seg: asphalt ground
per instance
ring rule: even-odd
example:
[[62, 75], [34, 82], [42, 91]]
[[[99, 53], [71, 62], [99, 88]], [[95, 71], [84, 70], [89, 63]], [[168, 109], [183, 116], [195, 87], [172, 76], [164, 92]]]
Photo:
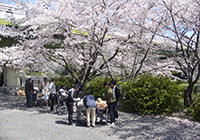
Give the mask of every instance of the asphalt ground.
[[115, 126], [97, 124], [96, 127], [87, 128], [84, 124], [79, 124], [68, 126], [67, 115], [63, 115], [53, 114], [49, 113], [49, 107], [39, 107], [27, 108], [24, 104], [24, 97], [14, 95], [4, 94], [0, 94], [0, 140], [59, 140], [63, 139], [84, 140], [118, 140], [122, 139], [133, 140], [137, 139], [139, 140], [143, 139], [168, 140], [200, 140], [200, 123], [191, 121], [187, 119], [183, 118], [175, 117], [165, 117], [146, 115], [143, 116], [141, 115], [130, 113], [119, 112], [120, 119], [116, 121]]

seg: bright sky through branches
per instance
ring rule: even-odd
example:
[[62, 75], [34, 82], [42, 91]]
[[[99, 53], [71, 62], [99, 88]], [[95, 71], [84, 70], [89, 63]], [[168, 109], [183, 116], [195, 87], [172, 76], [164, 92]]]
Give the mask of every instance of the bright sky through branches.
[[[14, 2], [13, 1], [10, 1], [6, 3], [9, 4], [14, 5]], [[36, 1], [34, 0], [29, 0], [33, 3]], [[22, 0], [25, 2], [27, 2], [27, 0]], [[5, 0], [4, 1], [5, 3]]]

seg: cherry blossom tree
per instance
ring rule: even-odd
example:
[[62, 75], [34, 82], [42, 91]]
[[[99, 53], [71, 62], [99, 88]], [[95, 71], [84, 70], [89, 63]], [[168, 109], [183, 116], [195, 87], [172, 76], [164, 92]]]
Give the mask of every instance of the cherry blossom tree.
[[[187, 90], [185, 92], [184, 102], [188, 107], [192, 102], [192, 93], [194, 85], [196, 84], [198, 80], [200, 75], [199, 46], [199, 34], [200, 20], [199, 16], [200, 12], [199, 7], [200, 7], [200, 3], [196, 0], [179, 1], [175, 0], [171, 1], [167, 0], [162, 0], [155, 3], [152, 9], [155, 11], [155, 16], [149, 16], [148, 20], [152, 22], [150, 23], [156, 25], [160, 24], [161, 26], [156, 34], [156, 36], [160, 38], [161, 42], [157, 43], [158, 48], [162, 51], [167, 55], [169, 59], [173, 60], [179, 66], [179, 70], [181, 70], [187, 78], [188, 84]], [[150, 28], [146, 28], [153, 33], [155, 31]]]
[[[152, 0], [145, 1], [141, 0], [136, 1], [130, 0], [109, 0], [105, 1], [83, 0], [37, 0], [33, 3], [14, 0], [14, 2], [17, 7], [26, 11], [26, 17], [18, 21], [21, 25], [17, 28], [9, 28], [3, 27], [0, 33], [5, 35], [16, 36], [20, 39], [20, 43], [23, 44], [24, 50], [31, 48], [35, 54], [42, 54], [42, 56], [47, 62], [51, 60], [57, 64], [64, 67], [78, 82], [83, 84], [92, 79], [103, 74], [109, 75], [113, 77], [119, 76], [132, 78], [143, 72], [161, 72], [170, 75], [172, 69], [176, 71], [178, 65], [180, 70], [188, 77], [189, 86], [187, 92], [190, 99], [191, 88], [197, 82], [198, 76], [198, 69], [195, 68], [198, 66], [198, 53], [194, 54], [196, 45], [196, 52], [198, 52], [198, 40], [199, 20], [198, 16], [199, 12], [199, 5], [197, 1], [193, 0], [186, 1]], [[173, 54], [167, 53], [168, 59], [164, 61], [160, 60], [156, 54], [157, 51], [169, 52]], [[8, 31], [12, 29], [12, 34]], [[194, 67], [194, 71], [190, 70]], [[192, 80], [194, 84], [190, 84]], [[191, 51], [194, 53], [191, 56]], [[195, 75], [197, 76], [193, 81]], [[192, 2], [192, 4], [187, 3]]]
[[[175, 7], [171, 4], [169, 4], [165, 2], [163, 2], [167, 9], [170, 16], [171, 24], [171, 26], [165, 24], [165, 26], [173, 36], [174, 37], [168, 37], [173, 43], [174, 47], [173, 51], [170, 51], [172, 56], [172, 58], [179, 66], [183, 73], [187, 76], [188, 84], [189, 84], [185, 93], [185, 105], [189, 106], [192, 102], [192, 93], [194, 85], [196, 84], [199, 79], [200, 73], [200, 54], [199, 50], [200, 22], [200, 18], [199, 16], [200, 12], [199, 7], [200, 9], [200, 4], [197, 0], [193, 0], [191, 1], [187, 1], [186, 3], [179, 5], [179, 7]], [[179, 8], [179, 10], [175, 9]]]
[[[8, 67], [10, 68], [22, 70], [23, 68], [28, 67], [32, 69], [34, 71], [42, 71], [45, 76], [46, 76], [46, 73], [53, 73], [53, 71], [49, 71], [49, 68], [54, 69], [59, 66], [55, 64], [52, 64], [52, 62], [46, 60], [37, 48], [33, 48], [27, 47], [25, 43], [23, 42], [27, 39], [24, 38], [30, 38], [30, 37], [26, 35], [22, 36], [23, 35], [24, 27], [20, 29], [17, 27], [9, 25], [0, 25], [0, 34], [5, 36], [0, 36], [3, 38], [2, 40], [7, 37], [8, 37], [14, 40], [14, 44], [9, 44], [0, 48], [0, 59], [1, 63], [0, 65], [2, 69], [2, 66]], [[27, 76], [22, 73], [24, 77], [25, 76], [26, 77]]]
[[[50, 23], [51, 29], [42, 28], [44, 30], [38, 30], [37, 34], [40, 34], [41, 38], [38, 42], [42, 42], [48, 43], [50, 39], [51, 44], [62, 46], [65, 50], [62, 54], [60, 53], [62, 49], [58, 49], [54, 56], [50, 49], [46, 56], [47, 56], [52, 60], [57, 62], [64, 66], [76, 80], [85, 83], [85, 81], [93, 79], [95, 77], [100, 75], [105, 72], [112, 77], [120, 75], [123, 77], [134, 77], [138, 75], [140, 71], [149, 71], [153, 69], [149, 65], [150, 60], [146, 62], [147, 56], [151, 50], [153, 40], [158, 27], [155, 27], [155, 33], [150, 36], [145, 34], [144, 29], [139, 25], [135, 24], [134, 19], [146, 21], [147, 15], [141, 19], [137, 19], [141, 13], [146, 13], [143, 11], [138, 13], [136, 17], [132, 17], [134, 14], [129, 15], [125, 20], [126, 13], [123, 6], [128, 3], [123, 3], [123, 1], [102, 1], [98, 2], [94, 1], [80, 1], [73, 3], [73, 7], [66, 2], [67, 7], [62, 7], [64, 8], [60, 14], [60, 11], [53, 13], [49, 12], [51, 6], [46, 6], [44, 11], [48, 10], [46, 18], [54, 14], [55, 20], [51, 19]], [[52, 10], [58, 9], [60, 10], [63, 4], [57, 3], [49, 5], [56, 5]], [[70, 14], [70, 17], [64, 14], [64, 12], [76, 11]], [[124, 23], [131, 18], [132, 18], [129, 24]], [[134, 12], [141, 11], [138, 7]], [[71, 66], [72, 63], [78, 70]], [[52, 36], [58, 39], [52, 40]], [[24, 25], [29, 24], [28, 20]], [[69, 19], [67, 23], [65, 19]], [[37, 21], [39, 16], [38, 15], [36, 19]], [[48, 25], [48, 22], [43, 25]], [[62, 41], [57, 38], [62, 38]], [[69, 59], [71, 68], [69, 66]], [[147, 11], [150, 9], [147, 7]], [[43, 39], [45, 35], [46, 39]], [[41, 15], [43, 18], [44, 14]], [[55, 29], [54, 26], [56, 27], [56, 32]], [[145, 6], [144, 0], [143, 2]]]
[[[140, 0], [138, 1], [124, 1], [122, 8], [122, 10], [117, 13], [123, 17], [118, 24], [125, 25], [125, 27], [121, 29], [128, 34], [128, 38], [127, 42], [130, 41], [134, 42], [132, 46], [128, 46], [133, 48], [128, 51], [128, 53], [125, 51], [123, 58], [129, 58], [124, 61], [132, 60], [128, 62], [133, 66], [129, 68], [129, 73], [131, 76], [136, 75], [144, 69], [151, 71], [157, 69], [162, 69], [160, 72], [170, 75], [172, 70], [181, 71], [187, 78], [188, 86], [185, 92], [185, 105], [189, 105], [192, 101], [192, 93], [194, 85], [196, 84], [199, 78], [200, 74], [199, 51], [199, 25], [200, 21], [199, 14], [199, 2], [196, 0], [183, 1], [173, 0], [165, 0], [155, 1], [151, 0], [147, 1]], [[155, 57], [155, 52], [161, 52], [168, 56], [167, 60], [163, 61], [160, 60]], [[151, 62], [151, 65], [146, 64]], [[140, 57], [139, 61], [136, 60]], [[157, 64], [153, 64], [154, 61]], [[130, 55], [126, 54], [130, 53]]]
[[123, 40], [123, 45], [120, 50], [117, 57], [115, 57], [114, 62], [112, 61], [113, 65], [117, 66], [119, 71], [121, 72], [122, 77], [127, 78], [135, 78], [138, 74], [146, 72], [152, 72], [156, 74], [160, 73], [169, 75], [174, 78], [169, 70], [176, 69], [176, 65], [172, 61], [168, 60], [163, 61], [159, 59], [159, 55], [157, 55], [158, 49], [155, 42], [159, 42], [159, 41], [156, 35], [162, 27], [161, 22], [161, 17], [158, 22], [153, 24], [150, 20], [149, 21], [150, 17], [156, 16], [155, 7], [156, 1], [150, 0], [148, 1], [140, 0], [138, 1], [121, 1], [120, 5], [120, 9], [114, 14], [119, 18], [115, 18], [115, 22], [117, 22], [117, 26], [120, 28], [121, 34], [120, 39]]
[[[30, 3], [25, 3], [18, 1], [14, 1], [16, 6], [23, 9], [28, 9], [26, 18], [20, 21], [21, 26], [18, 30], [19, 38], [28, 38], [28, 40], [22, 39], [21, 43], [29, 48], [31, 48], [38, 52], [40, 52], [47, 60], [51, 60], [62, 66], [66, 68], [71, 75], [80, 83], [85, 83], [85, 82], [103, 74], [112, 76], [111, 67], [110, 69], [111, 62], [119, 52], [120, 46], [122, 46], [121, 41], [115, 35], [115, 31], [118, 27], [116, 26], [114, 13], [121, 4], [117, 1], [93, 1], [95, 0], [87, 1], [43, 1], [35, 1], [34, 4]], [[20, 29], [21, 35], [19, 32]]]

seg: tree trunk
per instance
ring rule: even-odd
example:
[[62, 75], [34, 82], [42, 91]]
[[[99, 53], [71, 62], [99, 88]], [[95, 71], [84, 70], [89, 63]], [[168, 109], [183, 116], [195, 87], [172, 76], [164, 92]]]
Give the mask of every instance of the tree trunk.
[[189, 105], [187, 95], [187, 90], [184, 90], [184, 106], [188, 106]]
[[190, 84], [190, 82], [187, 88], [188, 89], [184, 91], [184, 105], [188, 107], [191, 105], [193, 101], [192, 100], [192, 94], [193, 88], [193, 84]]

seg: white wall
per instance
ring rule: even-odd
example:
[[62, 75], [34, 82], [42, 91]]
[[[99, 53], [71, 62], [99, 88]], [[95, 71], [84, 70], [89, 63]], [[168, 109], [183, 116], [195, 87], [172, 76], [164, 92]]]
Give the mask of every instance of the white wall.
[[26, 17], [26, 11], [21, 10], [15, 6], [14, 6], [10, 4], [6, 4], [0, 3], [0, 18], [3, 19], [11, 18], [20, 19]]
[[19, 70], [17, 69], [12, 69], [4, 66], [3, 68], [4, 70], [4, 80], [6, 80], [6, 86], [20, 86], [20, 85]]

